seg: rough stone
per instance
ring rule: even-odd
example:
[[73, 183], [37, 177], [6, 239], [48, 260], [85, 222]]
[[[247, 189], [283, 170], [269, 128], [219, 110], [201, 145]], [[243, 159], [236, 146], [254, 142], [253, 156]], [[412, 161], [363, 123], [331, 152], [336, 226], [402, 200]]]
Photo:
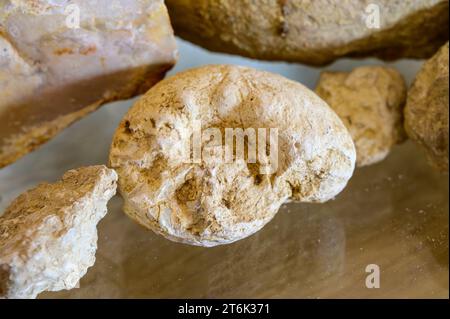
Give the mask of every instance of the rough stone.
[[52, 184], [43, 183], [19, 196], [11, 204], [0, 218], [0, 298], [34, 298], [43, 291], [57, 291], [76, 287], [80, 279], [95, 262], [95, 254], [97, 247], [97, 232], [96, 225], [105, 215], [107, 211], [107, 203], [116, 191], [117, 174], [104, 166], [92, 166], [69, 171], [63, 176], [62, 180]]
[[[0, 167], [10, 164], [48, 140], [70, 124], [108, 102], [130, 98], [144, 92], [163, 77], [176, 61], [176, 45], [166, 8], [162, 0], [149, 0], [83, 1], [19, 0], [1, 0], [0, 8]], [[77, 11], [71, 8], [79, 8], [80, 25], [77, 29]]]
[[[351, 137], [345, 127], [333, 111], [315, 94], [300, 84], [277, 75], [239, 66], [213, 65], [185, 71], [161, 82], [146, 93], [127, 113], [116, 132], [110, 152], [110, 164], [119, 174], [119, 189], [125, 201], [124, 211], [139, 223], [172, 240], [195, 245], [208, 246], [229, 243], [253, 234], [273, 218], [282, 204], [288, 200], [307, 202], [323, 202], [333, 198], [343, 189], [353, 172], [356, 154]], [[224, 153], [238, 154], [238, 143], [226, 143], [226, 129], [253, 129], [256, 133], [259, 128], [267, 130], [264, 136], [269, 135], [269, 129], [278, 129], [278, 136], [271, 139], [267, 136], [265, 141], [246, 138], [247, 156], [240, 156], [231, 161], [226, 160]], [[200, 123], [203, 133], [208, 129], [218, 132], [212, 139], [207, 133], [200, 142], [202, 156], [199, 162], [194, 162], [195, 132], [199, 130], [196, 123]], [[251, 161], [249, 144], [264, 154]]]
[[354, 141], [357, 154], [357, 166], [364, 166], [373, 164], [382, 160], [387, 156], [393, 146], [404, 141], [406, 137], [403, 127], [403, 110], [406, 100], [406, 84], [400, 73], [394, 69], [376, 66], [358, 67], [350, 72], [322, 72], [316, 90], [317, 94], [325, 100], [341, 119], [349, 131]]

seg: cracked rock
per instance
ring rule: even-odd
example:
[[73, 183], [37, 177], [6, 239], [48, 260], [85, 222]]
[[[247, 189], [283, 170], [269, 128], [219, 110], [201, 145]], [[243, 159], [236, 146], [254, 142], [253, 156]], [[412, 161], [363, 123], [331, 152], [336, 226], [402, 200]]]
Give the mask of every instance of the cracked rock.
[[44, 183], [24, 193], [15, 199], [0, 218], [0, 298], [34, 298], [43, 291], [55, 291], [75, 288], [80, 279], [95, 262], [95, 254], [97, 247], [97, 232], [96, 225], [105, 215], [107, 211], [107, 203], [116, 191], [117, 174], [104, 166], [91, 166], [68, 171], [60, 181], [52, 184]]

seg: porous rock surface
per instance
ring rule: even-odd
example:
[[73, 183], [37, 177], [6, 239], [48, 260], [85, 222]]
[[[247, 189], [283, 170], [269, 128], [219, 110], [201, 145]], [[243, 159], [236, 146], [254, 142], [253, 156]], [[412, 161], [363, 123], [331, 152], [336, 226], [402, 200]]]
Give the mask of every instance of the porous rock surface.
[[410, 137], [425, 149], [432, 164], [439, 170], [443, 172], [448, 172], [449, 154], [449, 43], [447, 42], [432, 58], [425, 62], [415, 79], [411, 87], [408, 92], [407, 104], [405, 110], [405, 127], [407, 132]]
[[400, 73], [394, 69], [379, 66], [358, 67], [350, 72], [323, 72], [320, 77], [316, 89], [316, 93], [325, 100], [341, 119], [349, 131], [354, 141], [357, 154], [357, 166], [364, 166], [376, 163], [384, 159], [388, 154], [393, 146], [404, 141], [406, 136], [403, 127], [403, 111], [406, 99], [406, 84]]
[[[316, 95], [302, 85], [274, 74], [243, 67], [223, 65], [210, 65], [183, 72], [161, 82], [146, 93], [127, 113], [116, 132], [110, 152], [110, 164], [119, 174], [119, 191], [125, 199], [124, 211], [139, 223], [172, 240], [195, 245], [210, 246], [229, 243], [250, 235], [260, 229], [273, 218], [282, 204], [288, 200], [307, 202], [323, 202], [333, 198], [343, 189], [353, 172], [355, 160], [355, 149], [349, 133], [334, 112]], [[223, 155], [227, 152], [236, 153], [237, 144], [223, 142], [224, 131], [228, 128], [278, 129], [276, 144], [277, 157], [272, 157], [273, 151], [267, 152], [275, 138], [262, 142], [258, 139], [257, 148], [265, 154], [252, 163], [246, 157], [238, 157], [228, 163]], [[193, 162], [194, 135], [198, 121], [203, 131], [209, 128], [218, 130], [218, 138], [205, 137], [201, 141], [202, 159], [198, 162]]]
[[117, 175], [114, 171], [103, 166], [91, 166], [68, 171], [61, 180], [53, 184], [43, 183], [17, 197], [0, 217], [0, 298], [34, 298], [43, 291], [55, 291], [74, 288], [87, 271], [95, 262], [95, 254], [97, 247], [97, 232], [96, 225], [105, 215], [107, 211], [107, 202], [116, 192]]

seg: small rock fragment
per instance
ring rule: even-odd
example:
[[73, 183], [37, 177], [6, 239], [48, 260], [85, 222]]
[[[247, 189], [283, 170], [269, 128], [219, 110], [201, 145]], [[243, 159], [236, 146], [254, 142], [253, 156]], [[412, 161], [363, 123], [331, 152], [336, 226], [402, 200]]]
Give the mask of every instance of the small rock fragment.
[[317, 94], [325, 100], [341, 119], [349, 131], [354, 141], [357, 154], [357, 166], [364, 166], [373, 164], [382, 160], [387, 156], [392, 147], [405, 140], [405, 134], [403, 128], [403, 109], [406, 98], [406, 85], [401, 75], [395, 69], [375, 66], [357, 68], [350, 72], [322, 72], [316, 90]]
[[91, 166], [68, 171], [61, 180], [53, 184], [43, 183], [17, 197], [0, 217], [0, 298], [34, 298], [43, 291], [57, 291], [76, 287], [80, 279], [95, 262], [95, 254], [97, 247], [97, 232], [96, 225], [105, 215], [107, 211], [107, 203], [116, 191], [117, 174], [104, 166]]
[[415, 141], [425, 149], [432, 164], [438, 169], [443, 172], [448, 172], [449, 162], [449, 43], [447, 42], [431, 59], [425, 62], [408, 92], [408, 96], [405, 111], [405, 129], [410, 138]]

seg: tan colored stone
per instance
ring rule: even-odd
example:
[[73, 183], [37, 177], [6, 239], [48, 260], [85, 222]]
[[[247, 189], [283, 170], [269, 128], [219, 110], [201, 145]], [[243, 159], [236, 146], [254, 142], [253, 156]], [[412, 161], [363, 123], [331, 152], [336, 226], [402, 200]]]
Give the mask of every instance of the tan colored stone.
[[0, 167], [8, 165], [48, 140], [64, 128], [107, 102], [129, 98], [144, 92], [163, 77], [176, 61], [176, 45], [166, 8], [162, 0], [143, 0], [89, 1], [73, 0], [69, 4], [78, 6], [80, 15], [80, 28], [73, 28], [73, 9], [66, 10], [69, 3], [46, 0], [1, 0], [0, 6]]
[[[195, 245], [210, 246], [229, 243], [248, 236], [259, 230], [274, 217], [281, 205], [288, 200], [307, 202], [323, 202], [333, 198], [343, 189], [353, 172], [356, 154], [350, 135], [335, 113], [316, 95], [299, 83], [288, 80], [278, 75], [238, 66], [213, 65], [185, 71], [161, 82], [153, 88], [132, 107], [122, 121], [114, 137], [110, 154], [110, 165], [118, 171], [120, 191], [125, 200], [124, 209], [127, 214], [139, 223], [172, 240]], [[258, 157], [255, 163], [250, 163], [247, 157], [237, 158], [233, 161], [225, 161], [223, 155], [226, 151], [237, 153], [237, 144], [222, 142], [227, 128], [253, 129], [264, 128], [278, 129], [277, 143], [257, 141], [257, 150], [262, 149], [265, 154], [273, 144], [278, 156], [271, 163], [278, 162], [270, 172], [260, 170], [266, 163], [266, 157]], [[201, 123], [202, 129], [217, 129], [222, 136], [218, 139], [201, 139], [200, 144], [203, 156], [198, 163], [189, 162], [189, 156], [194, 150], [196, 122]]]
[[[327, 64], [343, 56], [357, 57], [366, 56], [375, 56], [389, 60], [405, 57], [414, 58], [430, 57], [448, 38], [448, 0], [410, 0], [406, 1], [372, 0], [345, 1], [337, 0], [273, 0], [259, 1], [213, 0], [167, 0], [166, 2], [176, 34], [209, 50], [242, 55], [247, 57], [268, 60], [282, 60], [317, 65]], [[379, 5], [380, 29], [372, 22], [372, 4]]]
[[444, 172], [448, 172], [449, 160], [449, 43], [447, 42], [432, 58], [425, 63], [417, 75], [413, 84], [408, 92], [407, 104], [405, 110], [405, 127], [409, 136], [425, 149], [431, 161], [436, 168]]
[[394, 69], [376, 66], [355, 68], [352, 72], [322, 72], [315, 92], [326, 101], [341, 119], [349, 131], [354, 141], [357, 154], [357, 166], [364, 166], [373, 164], [382, 160], [387, 156], [393, 146], [404, 141], [405, 137], [403, 126], [403, 109], [406, 99], [406, 85], [400, 73]]
[[76, 287], [80, 279], [95, 262], [95, 254], [97, 247], [97, 232], [96, 225], [105, 215], [107, 211], [107, 203], [116, 191], [117, 174], [104, 166], [92, 166], [69, 171], [63, 176], [62, 180], [53, 184], [43, 183], [19, 196], [11, 204], [0, 218], [0, 298], [34, 298], [43, 291], [57, 291]]

